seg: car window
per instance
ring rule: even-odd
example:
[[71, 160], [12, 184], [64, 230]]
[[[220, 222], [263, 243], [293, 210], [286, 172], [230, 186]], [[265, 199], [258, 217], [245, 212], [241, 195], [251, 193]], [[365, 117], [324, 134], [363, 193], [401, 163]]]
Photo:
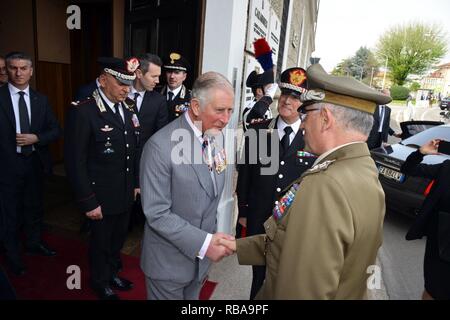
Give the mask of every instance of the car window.
[[428, 142], [433, 139], [439, 139], [443, 140], [450, 141], [450, 126], [438, 126], [428, 129], [410, 137], [402, 141], [401, 144], [417, 148]]

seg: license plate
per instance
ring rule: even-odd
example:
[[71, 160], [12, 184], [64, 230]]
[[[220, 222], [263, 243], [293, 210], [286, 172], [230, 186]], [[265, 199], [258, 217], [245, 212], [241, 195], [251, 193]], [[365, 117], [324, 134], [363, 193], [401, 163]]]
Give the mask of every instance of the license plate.
[[387, 178], [392, 179], [396, 181], [401, 183], [404, 181], [405, 177], [405, 175], [400, 172], [387, 168], [383, 166], [378, 166], [378, 170], [380, 174]]

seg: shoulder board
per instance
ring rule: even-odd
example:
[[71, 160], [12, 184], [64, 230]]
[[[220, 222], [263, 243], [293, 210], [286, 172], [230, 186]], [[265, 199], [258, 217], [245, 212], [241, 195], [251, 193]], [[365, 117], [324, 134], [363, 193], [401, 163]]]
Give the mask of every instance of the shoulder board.
[[318, 173], [317, 172], [328, 170], [327, 169], [330, 165], [336, 161], [337, 160], [328, 160], [321, 163], [314, 165], [314, 166], [305, 172], [308, 174]]
[[97, 106], [100, 112], [107, 112], [107, 111], [104, 105], [103, 101], [100, 96], [99, 89], [95, 89], [92, 95], [92, 96], [95, 100]]
[[73, 106], [79, 106], [85, 104], [89, 102], [91, 102], [91, 97], [88, 97], [83, 100], [72, 101], [71, 104]]

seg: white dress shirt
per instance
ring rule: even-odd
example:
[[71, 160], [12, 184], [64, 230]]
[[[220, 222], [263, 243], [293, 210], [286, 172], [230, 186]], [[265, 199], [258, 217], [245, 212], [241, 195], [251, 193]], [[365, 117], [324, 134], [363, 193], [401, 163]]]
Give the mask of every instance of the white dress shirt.
[[135, 93], [139, 93], [139, 95], [136, 100], [136, 105], [138, 112], [139, 112], [142, 105], [143, 100], [146, 90], [141, 91], [137, 91], [132, 85], [131, 90], [128, 96], [128, 97], [134, 101], [135, 99]]
[[168, 86], [167, 89], [167, 100], [169, 100], [169, 92], [172, 92], [173, 94], [172, 100], [178, 95], [182, 88], [182, 85], [177, 88], [173, 90], [171, 90]]
[[289, 126], [291, 127], [293, 131], [291, 133], [289, 137], [289, 144], [291, 144], [295, 137], [298, 131], [301, 124], [301, 120], [299, 119], [295, 122], [292, 124], [288, 124], [280, 117], [278, 117], [277, 124], [277, 128], [280, 140], [280, 142], [285, 134], [284, 129], [286, 128], [285, 127]]
[[[29, 86], [23, 90], [21, 90], [17, 88], [10, 83], [8, 83], [8, 86], [13, 107], [15, 119], [16, 127], [16, 133], [21, 133], [20, 119], [19, 106], [19, 100], [20, 96], [19, 92], [23, 91], [25, 94], [24, 93], [24, 98], [27, 108], [30, 124], [31, 127], [31, 106], [30, 97]], [[16, 150], [17, 153], [21, 153], [21, 147], [17, 145]]]
[[[101, 88], [99, 90], [101, 96], [108, 106], [113, 112], [115, 115], [116, 111], [114, 107], [115, 103], [111, 102], [106, 96], [103, 92]], [[124, 118], [124, 112], [122, 107], [122, 103], [119, 103], [119, 112], [122, 119], [125, 123]]]

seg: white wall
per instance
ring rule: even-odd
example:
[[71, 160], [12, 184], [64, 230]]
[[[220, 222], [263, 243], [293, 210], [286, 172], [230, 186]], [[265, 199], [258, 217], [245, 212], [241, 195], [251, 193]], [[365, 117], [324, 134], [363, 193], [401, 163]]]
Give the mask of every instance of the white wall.
[[[244, 51], [246, 31], [248, 0], [206, 0], [206, 8], [204, 34], [204, 42], [202, 68], [202, 73], [209, 71], [214, 71], [219, 72], [226, 76], [235, 88], [235, 111], [227, 128], [234, 129], [237, 127], [239, 116], [239, 106], [241, 99], [241, 94], [244, 59]], [[234, 165], [230, 165], [224, 174], [226, 174], [226, 180], [225, 187], [219, 207], [217, 220], [218, 224], [218, 231], [229, 233], [233, 231], [235, 221], [233, 215], [234, 208], [233, 187], [233, 181]], [[227, 158], [230, 159], [235, 157], [234, 133], [229, 130], [225, 131], [227, 143], [226, 148]]]

